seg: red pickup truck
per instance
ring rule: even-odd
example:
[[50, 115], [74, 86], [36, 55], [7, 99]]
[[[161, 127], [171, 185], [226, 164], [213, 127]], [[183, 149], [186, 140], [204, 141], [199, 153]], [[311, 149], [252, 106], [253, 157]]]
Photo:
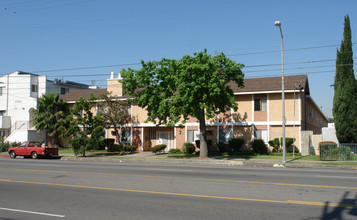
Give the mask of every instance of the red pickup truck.
[[9, 153], [11, 158], [15, 158], [17, 156], [31, 157], [32, 159], [36, 159], [41, 156], [49, 156], [58, 155], [58, 148], [56, 147], [48, 147], [41, 144], [41, 142], [37, 141], [25, 141], [20, 145], [16, 147], [13, 147], [8, 149], [8, 153]]

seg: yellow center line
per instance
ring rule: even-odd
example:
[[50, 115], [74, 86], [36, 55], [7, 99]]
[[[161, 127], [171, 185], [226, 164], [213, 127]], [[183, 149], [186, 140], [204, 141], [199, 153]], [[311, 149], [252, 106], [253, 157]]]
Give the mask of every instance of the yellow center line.
[[240, 183], [261, 184], [267, 185], [286, 186], [310, 187], [315, 188], [321, 188], [342, 189], [348, 189], [357, 190], [357, 187], [337, 186], [320, 185], [298, 184], [283, 183], [267, 182], [252, 181], [234, 180], [209, 179], [201, 178], [176, 177], [160, 176], [143, 175], [125, 174], [102, 173], [92, 172], [85, 172], [65, 171], [61, 171], [41, 170], [19, 169], [13, 169], [17, 171], [39, 172], [69, 173], [80, 174], [102, 175], [115, 176], [141, 177], [146, 178], [155, 178], [168, 179], [189, 180], [202, 181], [221, 182]]
[[289, 204], [305, 205], [320, 206], [340, 207], [353, 208], [357, 208], [357, 205], [351, 204], [329, 203], [320, 202], [302, 201], [288, 200], [284, 201], [278, 200], [253, 199], [247, 198], [229, 197], [217, 196], [203, 195], [193, 194], [175, 193], [167, 192], [153, 191], [143, 190], [123, 189], [119, 188], [101, 187], [92, 186], [74, 185], [68, 184], [50, 183], [42, 182], [22, 181], [6, 179], [0, 179], [0, 182], [20, 183], [31, 184], [45, 185], [54, 186], [68, 187], [77, 188], [94, 189], [101, 190], [107, 190], [116, 191], [131, 192], [162, 195], [179, 196], [189, 197], [217, 199], [245, 201], [262, 202], [274, 203]]

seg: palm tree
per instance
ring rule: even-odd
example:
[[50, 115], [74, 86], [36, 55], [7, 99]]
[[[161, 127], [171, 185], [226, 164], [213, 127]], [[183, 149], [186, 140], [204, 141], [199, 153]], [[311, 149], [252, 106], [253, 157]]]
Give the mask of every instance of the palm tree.
[[33, 121], [33, 123], [37, 130], [42, 131], [46, 131], [46, 134], [53, 137], [50, 143], [52, 146], [56, 145], [57, 147], [59, 142], [59, 138], [65, 133], [63, 131], [68, 123], [66, 119], [67, 111], [65, 107], [65, 101], [59, 99], [59, 93], [47, 93], [42, 97], [38, 99], [38, 103], [37, 110], [35, 110], [35, 115]]

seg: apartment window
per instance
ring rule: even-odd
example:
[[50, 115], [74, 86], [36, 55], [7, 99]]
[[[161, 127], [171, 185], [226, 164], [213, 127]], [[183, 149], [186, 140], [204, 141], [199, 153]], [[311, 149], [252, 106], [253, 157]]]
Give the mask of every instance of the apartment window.
[[2, 96], [3, 92], [3, 88], [1, 86], [0, 88], [0, 96]]
[[69, 92], [69, 89], [67, 88], [61, 87], [60, 92], [61, 95], [63, 95]]
[[254, 131], [254, 135], [255, 139], [260, 139], [264, 140], [265, 143], [269, 142], [268, 141], [268, 134], [267, 129], [258, 129]]
[[267, 111], [267, 99], [265, 98], [257, 98], [255, 99], [254, 100], [254, 110], [257, 111]]
[[219, 142], [224, 142], [222, 143], [228, 144], [230, 139], [234, 138], [233, 137], [233, 132], [230, 128], [229, 130], [225, 129], [220, 129], [219, 132]]
[[31, 92], [38, 92], [38, 85], [32, 84], [31, 87]]
[[195, 140], [199, 140], [199, 131], [195, 130], [187, 130], [187, 142], [192, 142], [190, 143], [197, 141]]
[[2, 110], [4, 111], [0, 111], [0, 116], [5, 116], [6, 112], [7, 111]]
[[131, 130], [122, 130], [121, 133], [121, 142], [125, 143], [129, 143], [131, 140]]

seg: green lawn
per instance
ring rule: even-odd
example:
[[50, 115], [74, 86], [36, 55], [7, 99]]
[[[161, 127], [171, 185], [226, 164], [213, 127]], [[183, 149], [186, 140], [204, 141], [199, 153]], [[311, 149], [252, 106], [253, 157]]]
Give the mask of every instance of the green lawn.
[[[217, 153], [210, 153], [209, 158], [218, 159], [261, 159], [282, 160], [282, 153], [260, 154], [255, 154], [250, 152], [228, 153], [221, 153], [215, 152]], [[320, 161], [318, 155], [313, 155], [303, 156], [299, 153], [295, 153], [294, 158], [292, 153], [286, 153], [286, 160], [290, 163], [299, 163], [299, 161], [307, 161], [311, 161], [311, 163], [317, 163], [315, 162], [322, 163], [328, 165], [346, 165], [357, 166], [357, 157], [355, 154], [353, 157], [353, 161]], [[86, 156], [89, 157], [97, 156], [101, 157], [110, 156], [119, 156], [110, 158], [117, 158], [121, 157], [120, 152], [108, 152], [105, 150], [90, 150], [86, 152]], [[156, 157], [164, 159], [165, 158], [196, 158], [200, 156], [196, 153], [192, 154], [187, 154], [181, 153], [175, 154], [166, 153], [162, 154], [157, 154]], [[74, 155], [73, 148], [59, 148], [59, 154], [61, 155], [65, 154]], [[304, 163], [310, 163], [306, 162]]]
[[[71, 154], [75, 155], [74, 154], [73, 148], [69, 147], [67, 148], [59, 148], [59, 155], [66, 154]], [[88, 150], [87, 152], [86, 150], [86, 155], [99, 154], [103, 154], [107, 153], [107, 150]]]

